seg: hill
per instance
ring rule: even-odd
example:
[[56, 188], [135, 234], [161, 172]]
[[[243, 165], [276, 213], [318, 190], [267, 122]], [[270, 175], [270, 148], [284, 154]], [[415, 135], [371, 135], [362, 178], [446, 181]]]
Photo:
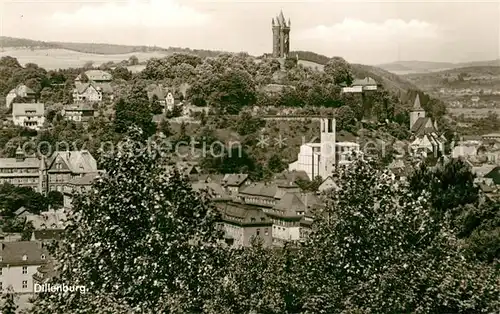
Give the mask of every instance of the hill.
[[450, 69], [454, 69], [467, 67], [486, 66], [500, 66], [500, 59], [497, 60], [479, 61], [460, 63], [443, 62], [421, 61], [399, 61], [383, 64], [375, 66], [391, 72], [402, 75], [406, 74], [425, 73], [443, 71]]
[[194, 49], [175, 47], [164, 48], [155, 46], [146, 46], [124, 45], [101, 43], [86, 43], [64, 42], [51, 42], [39, 41], [28, 39], [0, 36], [0, 47], [2, 47], [2, 51], [9, 50], [9, 48], [27, 49], [31, 50], [43, 48], [61, 49], [78, 52], [91, 54], [106, 55], [129, 54], [142, 52], [143, 53], [158, 52], [169, 53], [173, 53], [177, 52], [182, 53], [193, 53], [205, 57], [213, 57], [223, 52], [200, 49]]
[[[416, 90], [419, 88], [406, 79], [398, 75], [377, 67], [373, 66], [358, 64], [351, 64], [354, 76], [360, 78], [371, 77], [384, 86], [388, 90], [395, 94], [403, 94], [411, 90]], [[324, 65], [328, 62], [329, 58], [328, 57], [311, 52], [305, 51], [296, 51], [291, 53], [292, 56], [298, 54], [299, 58], [299, 64], [309, 67], [317, 68], [319, 70], [323, 70]]]
[[442, 97], [447, 95], [441, 91], [443, 89], [447, 90], [468, 89], [476, 89], [485, 91], [489, 90], [494, 91], [500, 89], [500, 66], [473, 66], [457, 68], [431, 73], [410, 74], [402, 76], [406, 79], [411, 82], [424, 91], [437, 94], [439, 92]]

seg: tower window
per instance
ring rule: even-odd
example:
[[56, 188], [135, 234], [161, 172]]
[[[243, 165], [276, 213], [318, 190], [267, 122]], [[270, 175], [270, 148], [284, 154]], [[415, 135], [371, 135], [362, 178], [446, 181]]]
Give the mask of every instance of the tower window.
[[331, 133], [333, 132], [333, 121], [332, 119], [328, 119], [328, 132]]

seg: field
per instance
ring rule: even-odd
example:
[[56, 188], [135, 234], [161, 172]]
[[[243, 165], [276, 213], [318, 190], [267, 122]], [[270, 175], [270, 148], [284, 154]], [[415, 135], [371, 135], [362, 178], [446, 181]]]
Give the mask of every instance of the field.
[[[46, 69], [55, 69], [62, 68], [81, 67], [87, 62], [92, 61], [96, 66], [110, 61], [117, 62], [128, 59], [134, 55], [142, 62], [154, 57], [164, 57], [169, 53], [163, 52], [141, 52], [122, 54], [110, 54], [106, 55], [102, 54], [94, 54], [78, 52], [64, 49], [24, 49], [6, 48], [4, 51], [0, 52], [0, 57], [5, 56], [11, 56], [17, 58], [19, 62], [23, 65], [27, 63], [34, 63]], [[133, 66], [130, 71], [137, 71], [137, 69], [142, 69], [141, 66]]]
[[500, 115], [500, 108], [448, 108], [448, 114], [454, 116], [458, 116], [462, 114], [466, 117], [473, 118], [483, 118], [488, 116], [488, 114], [494, 113], [498, 115]]
[[323, 71], [324, 65], [319, 64], [314, 62], [304, 60], [300, 60], [299, 59], [298, 64], [302, 64], [304, 67], [308, 67], [317, 69], [318, 70]]

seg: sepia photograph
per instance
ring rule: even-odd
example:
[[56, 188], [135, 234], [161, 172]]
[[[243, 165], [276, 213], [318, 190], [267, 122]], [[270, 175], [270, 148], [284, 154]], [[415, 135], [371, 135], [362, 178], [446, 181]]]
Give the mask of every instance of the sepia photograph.
[[0, 314], [500, 314], [500, 1], [311, 0], [0, 0]]

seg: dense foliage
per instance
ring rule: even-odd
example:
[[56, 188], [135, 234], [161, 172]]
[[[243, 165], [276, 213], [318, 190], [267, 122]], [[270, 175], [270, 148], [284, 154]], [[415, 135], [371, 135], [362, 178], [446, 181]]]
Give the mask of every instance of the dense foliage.
[[[457, 238], [453, 220], [449, 214], [435, 220], [432, 195], [438, 187], [431, 185], [428, 192], [414, 193], [409, 183], [400, 181], [371, 161], [357, 161], [350, 169], [342, 169], [337, 172], [339, 190], [326, 196], [326, 206], [316, 213], [312, 232], [304, 243], [273, 250], [264, 247], [257, 237], [252, 248], [228, 249], [222, 244], [217, 224], [220, 218], [210, 201], [202, 194], [193, 192], [186, 179], [174, 172], [164, 173], [159, 153], [142, 151], [139, 145], [125, 145], [123, 152], [105, 157], [104, 163], [109, 172], [96, 183], [91, 191], [76, 198], [73, 217], [65, 239], [54, 251], [60, 276], [53, 281], [87, 285], [91, 292], [84, 294], [40, 294], [31, 313], [195, 313], [425, 313], [493, 313], [499, 306], [498, 261], [487, 264], [470, 257], [467, 250]], [[133, 134], [127, 141], [140, 141], [141, 137]], [[450, 191], [460, 191], [455, 186]]]

